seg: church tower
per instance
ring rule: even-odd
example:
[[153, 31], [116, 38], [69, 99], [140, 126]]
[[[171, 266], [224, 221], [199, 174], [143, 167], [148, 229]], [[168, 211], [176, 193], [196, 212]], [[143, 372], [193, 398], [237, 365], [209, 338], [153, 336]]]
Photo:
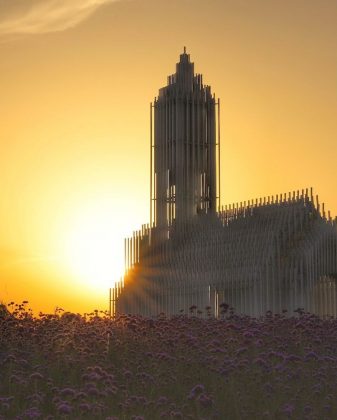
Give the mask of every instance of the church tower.
[[194, 66], [185, 47], [176, 66], [176, 73], [168, 77], [167, 85], [159, 90], [159, 94], [151, 108], [151, 223], [160, 228], [170, 226], [174, 220], [181, 222], [185, 221], [197, 213], [217, 212], [217, 177], [219, 177], [219, 160], [217, 156], [217, 146], [219, 151], [219, 135], [217, 140], [216, 130], [220, 123], [216, 121], [216, 99], [212, 95], [210, 86], [204, 85], [202, 75], [194, 73]]

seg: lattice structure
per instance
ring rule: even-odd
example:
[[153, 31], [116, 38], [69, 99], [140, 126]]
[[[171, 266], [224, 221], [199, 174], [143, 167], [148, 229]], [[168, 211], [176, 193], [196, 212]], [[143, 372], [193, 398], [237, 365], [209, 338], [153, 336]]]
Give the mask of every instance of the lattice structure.
[[[151, 108], [151, 207], [150, 223], [159, 227], [170, 226], [174, 220], [183, 222], [196, 214], [217, 210], [217, 200], [219, 196], [217, 192], [217, 180], [220, 174], [218, 161], [220, 149], [219, 121], [216, 117], [216, 108], [219, 104], [211, 93], [211, 86], [204, 85], [202, 75], [194, 74], [194, 64], [190, 62], [190, 57], [185, 50], [176, 66], [176, 73], [168, 78], [168, 85], [159, 90], [159, 94]], [[218, 141], [216, 141], [216, 130], [218, 134]], [[152, 123], [154, 111], [154, 128]], [[152, 132], [154, 139], [152, 143]]]
[[[182, 309], [186, 313], [192, 304], [204, 311], [206, 306], [211, 306], [215, 315], [219, 315], [219, 304], [225, 302], [234, 307], [236, 312], [258, 316], [269, 310], [280, 313], [284, 308], [290, 312], [299, 307], [316, 314], [337, 316], [337, 232], [336, 221], [323, 214], [318, 203], [306, 192], [289, 196], [281, 195], [275, 199], [265, 199], [261, 202], [253, 201], [241, 206], [237, 205], [230, 206], [215, 215], [210, 214], [195, 216], [183, 225], [173, 224], [170, 228], [169, 239], [156, 241], [156, 236], [162, 238], [158, 228], [144, 228], [127, 241], [126, 256], [128, 269], [124, 278], [117, 286], [113, 296], [112, 312], [138, 313], [149, 316], [164, 312], [168, 314], [178, 314]], [[150, 232], [153, 239], [149, 246]]]
[[210, 306], [215, 316], [219, 315], [221, 302], [236, 308], [236, 312], [259, 316], [267, 311], [280, 312], [285, 309], [290, 313], [299, 307], [322, 316], [328, 315], [337, 316], [337, 224], [313, 196], [312, 190], [304, 190], [227, 206], [221, 210], [217, 204], [220, 173], [220, 121], [216, 117], [216, 102], [209, 86], [203, 86], [201, 75], [194, 75], [194, 67], [185, 51], [180, 57], [176, 74], [169, 77], [167, 86], [162, 89], [151, 108], [151, 204], [150, 225], [145, 225], [125, 241], [125, 275], [110, 291], [110, 313], [130, 313], [151, 316], [163, 312], [170, 315], [188, 311], [195, 304], [205, 315], [205, 307]]

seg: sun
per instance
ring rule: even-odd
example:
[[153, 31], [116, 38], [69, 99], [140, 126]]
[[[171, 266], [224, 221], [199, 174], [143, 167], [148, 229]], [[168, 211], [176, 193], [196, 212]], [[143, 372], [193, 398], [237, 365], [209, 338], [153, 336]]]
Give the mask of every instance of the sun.
[[123, 231], [123, 222], [117, 221], [109, 206], [103, 205], [95, 205], [85, 211], [81, 210], [81, 214], [77, 215], [76, 219], [73, 223], [67, 237], [65, 250], [68, 263], [73, 274], [89, 287], [99, 291], [106, 290], [119, 280], [124, 270], [124, 258], [123, 239], [125, 235]]

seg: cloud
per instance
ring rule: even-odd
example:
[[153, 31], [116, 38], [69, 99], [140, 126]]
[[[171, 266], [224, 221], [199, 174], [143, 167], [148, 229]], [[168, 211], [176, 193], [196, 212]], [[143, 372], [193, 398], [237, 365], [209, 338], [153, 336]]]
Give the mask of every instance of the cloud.
[[31, 4], [28, 10], [18, 12], [12, 16], [0, 21], [0, 36], [12, 35], [39, 34], [51, 32], [62, 31], [77, 25], [94, 13], [100, 6], [117, 1], [118, 0], [43, 0], [38, 2], [35, 0], [28, 0]]

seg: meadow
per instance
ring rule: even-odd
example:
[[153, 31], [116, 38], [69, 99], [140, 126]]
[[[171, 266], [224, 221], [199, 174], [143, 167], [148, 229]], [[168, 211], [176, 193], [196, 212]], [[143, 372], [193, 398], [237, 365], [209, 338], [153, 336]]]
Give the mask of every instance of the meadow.
[[17, 305], [12, 302], [0, 310], [0, 419], [105, 419], [109, 420], [178, 419], [337, 419], [337, 319], [322, 319], [298, 309], [291, 314], [273, 314], [269, 312], [259, 319], [236, 315], [233, 309], [222, 303], [221, 317], [217, 319], [211, 316], [211, 308], [199, 309], [192, 305], [188, 313], [168, 318], [163, 313], [152, 319], [138, 316], [120, 315], [111, 320], [106, 312], [98, 311], [82, 315], [69, 313], [58, 307], [54, 314], [33, 315], [26, 302]]

